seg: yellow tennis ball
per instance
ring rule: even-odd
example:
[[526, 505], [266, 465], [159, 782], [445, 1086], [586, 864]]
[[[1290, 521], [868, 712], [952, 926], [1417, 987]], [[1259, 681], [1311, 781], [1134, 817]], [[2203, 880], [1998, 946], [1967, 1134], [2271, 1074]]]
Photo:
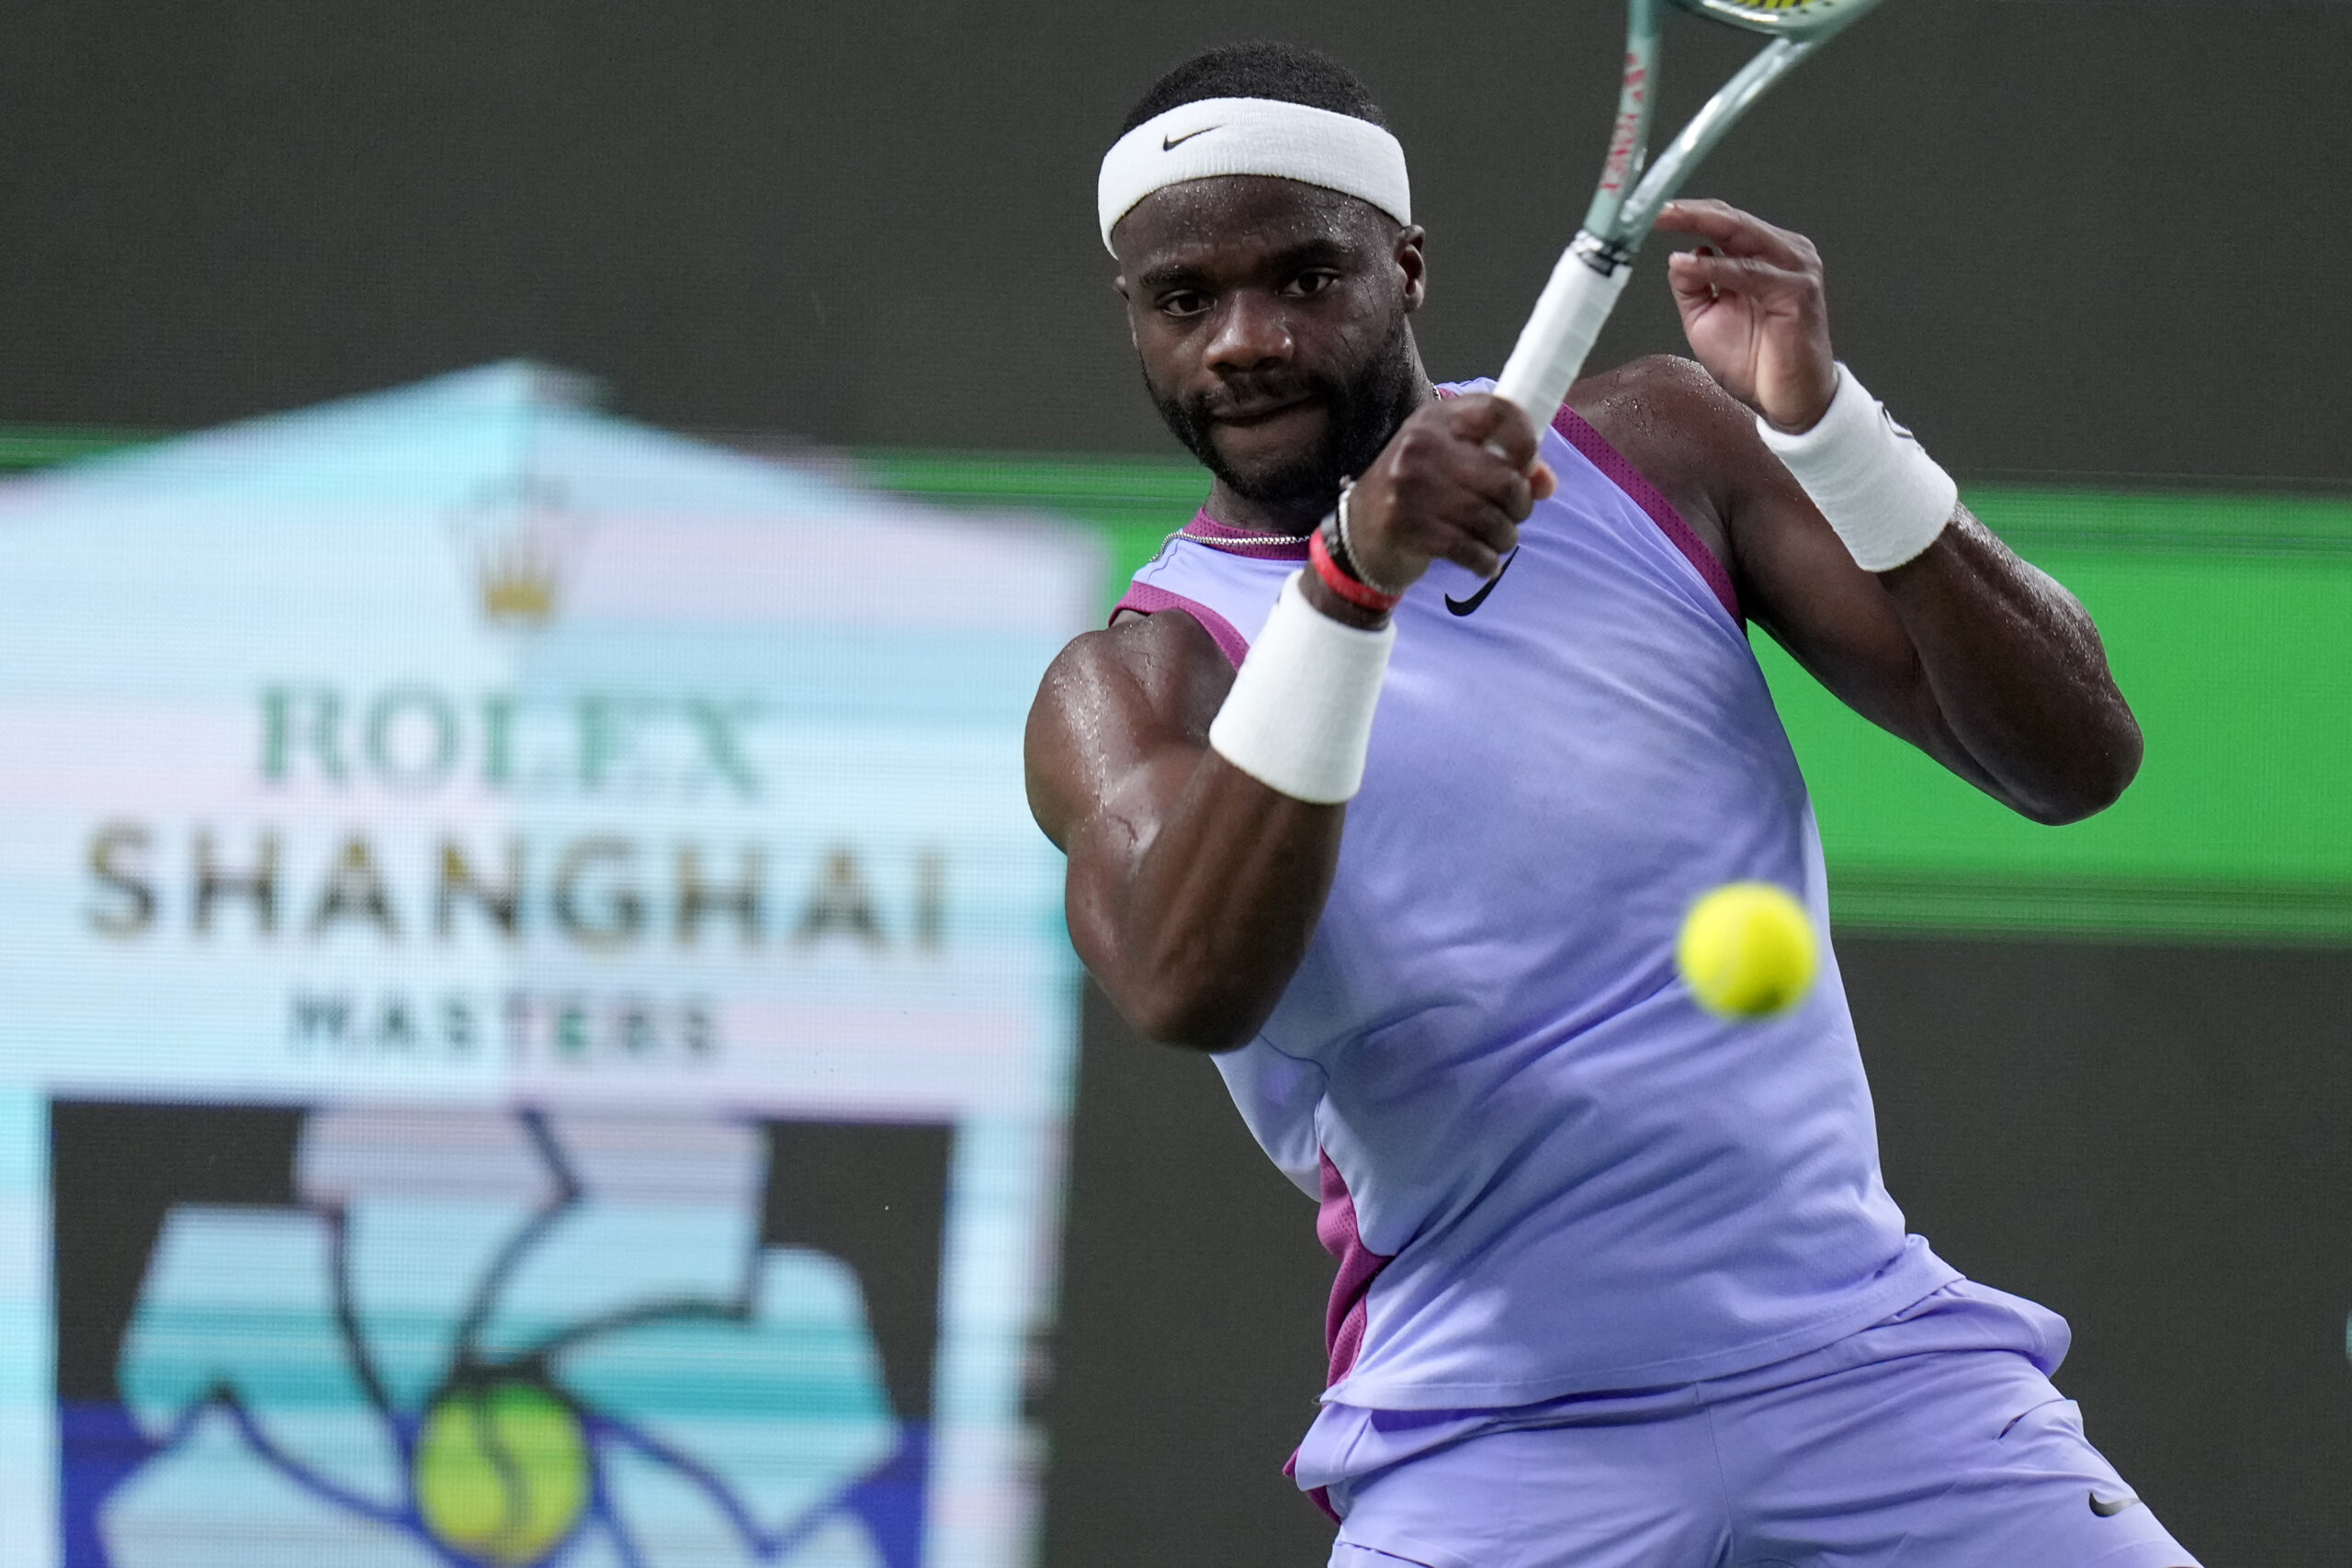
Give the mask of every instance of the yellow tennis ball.
[[504, 1568], [537, 1563], [571, 1533], [592, 1498], [588, 1445], [579, 1416], [545, 1388], [521, 1379], [501, 1378], [488, 1386], [445, 1390], [425, 1414], [414, 1453], [413, 1488], [420, 1513], [431, 1534], [467, 1561]]
[[1784, 1012], [1802, 1001], [1812, 987], [1818, 966], [1817, 942], [1812, 923], [1802, 903], [1781, 887], [1762, 882], [1739, 882], [1719, 886], [1700, 898], [1685, 919], [1677, 945], [1677, 966], [1701, 1006], [1722, 1017], [1751, 1021]]

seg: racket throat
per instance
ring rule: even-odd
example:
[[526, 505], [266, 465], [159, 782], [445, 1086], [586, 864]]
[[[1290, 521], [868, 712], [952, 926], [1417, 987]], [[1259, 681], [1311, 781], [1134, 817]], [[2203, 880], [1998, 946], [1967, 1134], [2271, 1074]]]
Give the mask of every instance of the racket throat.
[[1539, 430], [1552, 423], [1633, 272], [1635, 245], [1587, 231], [1581, 231], [1560, 258], [1498, 380], [1497, 392], [1522, 408]]
[[1570, 245], [1564, 259], [1574, 258], [1604, 279], [1618, 277], [1632, 267], [1638, 254], [1640, 239], [1610, 238], [1587, 229], [1579, 231]]

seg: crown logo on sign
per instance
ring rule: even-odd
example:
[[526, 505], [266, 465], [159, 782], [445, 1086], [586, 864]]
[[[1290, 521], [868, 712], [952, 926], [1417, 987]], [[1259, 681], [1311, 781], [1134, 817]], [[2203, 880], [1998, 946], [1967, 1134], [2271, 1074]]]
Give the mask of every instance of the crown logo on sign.
[[553, 551], [543, 541], [526, 533], [493, 542], [482, 550], [479, 567], [479, 590], [483, 615], [494, 624], [537, 626], [549, 620], [555, 611], [559, 584], [558, 563]]
[[572, 543], [582, 520], [570, 505], [561, 484], [530, 476], [488, 485], [452, 519], [470, 547], [481, 612], [491, 626], [528, 630], [545, 625], [556, 614]]

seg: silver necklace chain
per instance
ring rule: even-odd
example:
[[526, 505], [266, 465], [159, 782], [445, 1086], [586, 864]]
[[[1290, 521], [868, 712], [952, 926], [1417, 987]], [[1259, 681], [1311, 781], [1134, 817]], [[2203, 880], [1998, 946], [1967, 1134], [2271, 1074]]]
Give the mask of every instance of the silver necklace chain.
[[1230, 535], [1216, 536], [1191, 533], [1190, 523], [1164, 536], [1163, 541], [1180, 536], [1213, 546], [1289, 546], [1306, 542], [1317, 531], [1312, 528], [1295, 535]]

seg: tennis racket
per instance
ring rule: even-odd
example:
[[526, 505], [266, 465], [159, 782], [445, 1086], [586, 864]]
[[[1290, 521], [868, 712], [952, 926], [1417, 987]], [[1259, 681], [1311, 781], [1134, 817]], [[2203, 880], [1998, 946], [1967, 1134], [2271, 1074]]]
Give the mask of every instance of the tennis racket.
[[1702, 18], [1768, 36], [1771, 39], [1707, 102], [1654, 163], [1645, 166], [1664, 25], [1662, 0], [1631, 0], [1619, 109], [1600, 182], [1579, 231], [1558, 263], [1499, 377], [1497, 391], [1526, 412], [1539, 432], [1553, 421], [1633, 270], [1633, 264], [1661, 209], [1748, 107], [1814, 51], [1879, 4], [1881, 0], [1672, 0]]

